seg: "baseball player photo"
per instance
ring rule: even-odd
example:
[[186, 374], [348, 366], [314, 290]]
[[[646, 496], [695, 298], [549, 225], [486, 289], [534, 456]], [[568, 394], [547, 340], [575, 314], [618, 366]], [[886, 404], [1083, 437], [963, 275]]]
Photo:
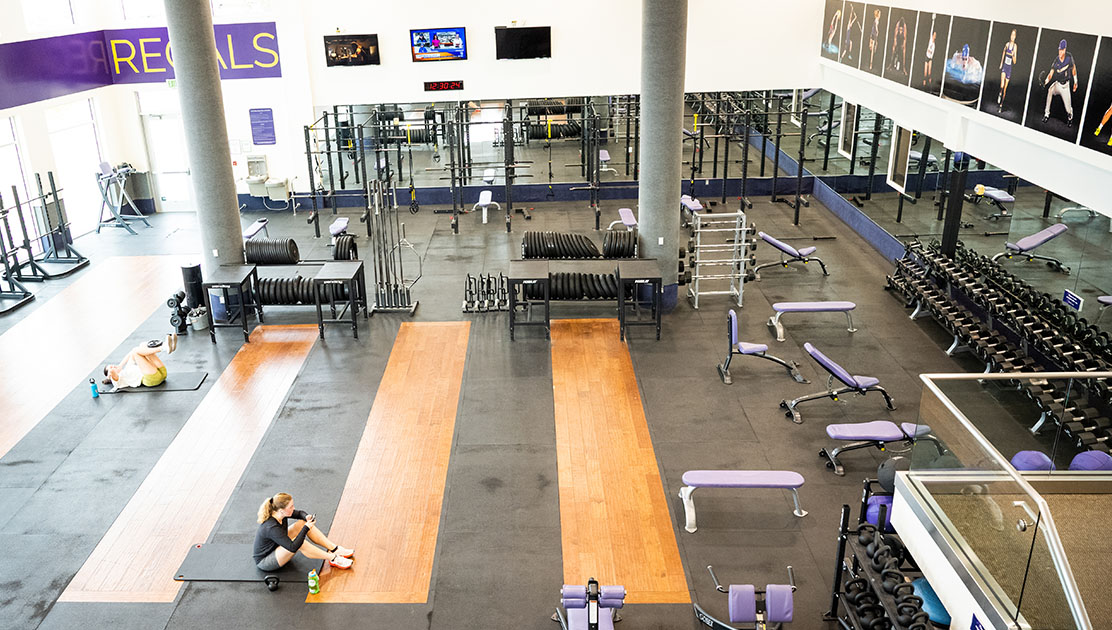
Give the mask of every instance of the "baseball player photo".
[[1079, 129], [1075, 119], [1079, 116], [1086, 96], [1088, 75], [1091, 70], [1096, 48], [1096, 36], [1042, 29], [1034, 61], [1037, 75], [1030, 90], [1025, 126], [1071, 142], [1077, 142]]

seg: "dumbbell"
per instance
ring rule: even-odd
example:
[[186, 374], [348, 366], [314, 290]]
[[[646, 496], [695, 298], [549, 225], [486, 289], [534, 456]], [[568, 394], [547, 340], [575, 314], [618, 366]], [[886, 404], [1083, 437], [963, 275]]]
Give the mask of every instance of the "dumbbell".
[[1107, 443], [1111, 437], [1106, 433], [1101, 435], [1091, 432], [1083, 432], [1076, 435], [1077, 443], [1078, 446], [1086, 446], [1094, 450], [1102, 450], [1108, 453], [1109, 449]]
[[1062, 427], [1069, 434], [1079, 437], [1085, 434], [1093, 434], [1098, 431], [1107, 432], [1112, 426], [1112, 420], [1105, 416], [1099, 416], [1095, 418], [1088, 418], [1081, 420], [1073, 420], [1061, 423]]

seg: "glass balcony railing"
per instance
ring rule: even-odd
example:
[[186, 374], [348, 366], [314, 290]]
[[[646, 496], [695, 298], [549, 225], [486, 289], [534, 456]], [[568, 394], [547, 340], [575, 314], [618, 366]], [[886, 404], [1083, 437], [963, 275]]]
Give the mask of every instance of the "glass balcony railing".
[[1112, 445], [1112, 410], [1106, 408], [1112, 373], [922, 374], [924, 388], [918, 418], [920, 438], [909, 453], [910, 467], [905, 479], [920, 519], [930, 522], [936, 541], [944, 541], [948, 558], [984, 610], [991, 610], [1001, 624], [1023, 630], [1112, 628], [1112, 598], [1106, 597], [1108, 565], [1103, 524], [1112, 510], [1112, 470], [1092, 470], [1112, 463], [1106, 453]]

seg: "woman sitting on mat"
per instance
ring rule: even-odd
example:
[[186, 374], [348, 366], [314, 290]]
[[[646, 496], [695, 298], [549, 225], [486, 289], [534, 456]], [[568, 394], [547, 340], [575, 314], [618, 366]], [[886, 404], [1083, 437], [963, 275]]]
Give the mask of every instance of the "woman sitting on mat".
[[300, 510], [295, 510], [292, 497], [286, 493], [278, 493], [261, 504], [258, 514], [259, 526], [255, 537], [253, 557], [259, 570], [274, 571], [287, 564], [299, 550], [304, 556], [314, 559], [327, 560], [331, 566], [343, 569], [351, 568], [354, 551], [332, 543], [315, 525], [315, 516]]
[[137, 347], [128, 353], [118, 364], [105, 366], [104, 373], [107, 378], [102, 384], [112, 384], [117, 389], [142, 386], [153, 387], [161, 384], [167, 378], [167, 368], [157, 355], [165, 346], [169, 354], [175, 350], [177, 338], [176, 334], [167, 335], [166, 344], [161, 340], [151, 340], [144, 346]]

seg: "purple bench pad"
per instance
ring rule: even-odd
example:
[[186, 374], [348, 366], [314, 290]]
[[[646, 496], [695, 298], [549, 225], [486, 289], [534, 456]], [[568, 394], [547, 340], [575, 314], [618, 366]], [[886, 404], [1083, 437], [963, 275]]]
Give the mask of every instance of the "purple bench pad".
[[751, 471], [733, 470], [695, 470], [685, 472], [681, 479], [685, 485], [695, 487], [732, 488], [798, 488], [804, 484], [804, 477], [795, 471], [767, 471], [755, 470]]
[[1011, 202], [1015, 202], [1015, 197], [1003, 190], [995, 188], [986, 188], [983, 196], [1000, 203]]
[[775, 312], [842, 312], [856, 309], [856, 304], [848, 301], [817, 301], [815, 302], [780, 302], [772, 304]]
[[626, 227], [637, 227], [637, 220], [633, 212], [630, 208], [619, 208], [618, 212], [621, 220]]
[[1009, 242], [1005, 243], [1007, 248], [1021, 252], [1026, 252], [1034, 249], [1038, 247], [1069, 229], [1065, 224], [1060, 223], [1051, 226], [1029, 236], [1023, 238], [1013, 243]]
[[680, 202], [687, 210], [692, 211], [696, 211], [704, 209], [701, 202], [687, 195], [682, 195], [680, 201]]

